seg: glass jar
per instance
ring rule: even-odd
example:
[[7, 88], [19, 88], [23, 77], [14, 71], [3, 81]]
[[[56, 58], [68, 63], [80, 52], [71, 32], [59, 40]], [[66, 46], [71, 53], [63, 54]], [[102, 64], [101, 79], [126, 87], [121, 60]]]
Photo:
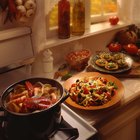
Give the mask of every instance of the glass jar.
[[63, 39], [69, 38], [70, 36], [70, 4], [69, 0], [60, 0], [58, 4], [58, 38]]
[[85, 0], [73, 0], [73, 4], [72, 15], [72, 34], [75, 35], [83, 35], [85, 31]]

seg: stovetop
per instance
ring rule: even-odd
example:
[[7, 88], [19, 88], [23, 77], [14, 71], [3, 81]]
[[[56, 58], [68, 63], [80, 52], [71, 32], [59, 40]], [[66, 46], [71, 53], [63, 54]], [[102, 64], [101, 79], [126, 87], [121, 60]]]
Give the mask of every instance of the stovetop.
[[[53, 136], [48, 139], [51, 140], [76, 140], [97, 140], [98, 138], [98, 134], [96, 129], [89, 124], [82, 118], [73, 111], [67, 106], [63, 103], [62, 102], [61, 109], [61, 113], [63, 120], [62, 126], [59, 129]], [[13, 83], [23, 79], [31, 77], [26, 71], [26, 68], [22, 68], [22, 69], [12, 71], [7, 73], [1, 74], [0, 75], [0, 85], [1, 83], [0, 90], [1, 94], [3, 90]], [[0, 140], [7, 140], [3, 137], [4, 135], [3, 130], [4, 129], [0, 128]]]
[[[48, 138], [42, 139], [45, 140], [77, 140], [98, 140], [98, 134], [95, 128], [90, 125], [84, 120], [74, 112], [70, 109], [64, 104], [62, 104], [61, 108], [61, 112], [62, 116], [61, 117], [61, 122], [59, 126], [56, 131], [54, 131]], [[0, 140], [8, 140], [4, 127], [4, 123], [0, 122]], [[0, 112], [0, 116], [4, 115], [3, 114], [3, 112]]]
[[[62, 118], [61, 122], [59, 126], [50, 136], [43, 139], [44, 140], [55, 140], [62, 139], [63, 136], [63, 139], [68, 140], [76, 140], [79, 136], [79, 132], [77, 128], [73, 128], [68, 122], [63, 119], [63, 117], [60, 118]], [[5, 128], [2, 122], [0, 124], [0, 140], [9, 140], [6, 134], [5, 129]]]

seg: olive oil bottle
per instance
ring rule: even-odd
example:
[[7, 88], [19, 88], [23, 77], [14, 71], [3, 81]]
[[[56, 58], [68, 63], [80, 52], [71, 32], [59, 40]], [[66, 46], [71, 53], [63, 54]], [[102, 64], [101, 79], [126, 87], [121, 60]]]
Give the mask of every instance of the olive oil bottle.
[[83, 35], [85, 31], [85, 0], [73, 0], [72, 15], [72, 35]]

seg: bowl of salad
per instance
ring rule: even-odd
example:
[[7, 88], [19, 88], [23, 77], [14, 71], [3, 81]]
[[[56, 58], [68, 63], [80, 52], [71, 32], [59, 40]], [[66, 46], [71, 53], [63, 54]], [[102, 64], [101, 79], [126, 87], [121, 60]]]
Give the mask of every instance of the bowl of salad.
[[65, 58], [66, 62], [67, 62], [71, 69], [78, 71], [82, 71], [88, 64], [89, 58], [90, 60], [91, 52], [90, 51], [86, 49], [82, 49], [82, 50], [73, 51], [67, 54]]

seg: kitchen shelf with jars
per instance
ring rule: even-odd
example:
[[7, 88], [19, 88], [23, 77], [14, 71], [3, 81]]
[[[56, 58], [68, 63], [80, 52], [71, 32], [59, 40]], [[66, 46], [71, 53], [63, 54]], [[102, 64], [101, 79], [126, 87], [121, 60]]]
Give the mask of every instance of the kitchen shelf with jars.
[[[60, 0], [58, 4], [58, 27], [56, 27], [52, 35], [48, 25], [47, 25], [46, 34], [46, 42], [41, 45], [40, 45], [39, 49], [42, 50], [47, 49], [45, 48], [50, 48], [58, 46], [70, 44], [68, 43], [72, 42], [77, 41], [90, 37], [110, 31], [112, 31], [126, 27], [132, 23], [124, 21], [126, 22], [121, 21], [121, 18], [118, 23], [112, 24], [108, 21], [110, 20], [103, 22], [91, 24], [90, 17], [90, 10], [85, 3], [85, 0], [74, 0], [71, 7], [70, 3], [71, 4], [69, 0]], [[49, 17], [47, 14], [47, 24], [49, 23]]]
[[79, 36], [73, 35], [71, 34], [69, 38], [65, 39], [61, 39], [57, 37], [59, 36], [50, 37], [52, 38], [47, 38], [46, 44], [44, 45], [48, 48], [51, 48], [57, 46], [69, 43], [75, 41], [83, 39], [89, 37], [96, 36], [96, 35], [111, 31], [119, 29], [124, 28], [132, 24], [131, 22], [127, 22], [119, 21], [119, 23], [117, 25], [113, 26], [108, 23], [110, 22], [105, 22], [93, 24], [92, 23], [88, 29], [85, 29], [84, 33], [81, 35], [77, 35]]

